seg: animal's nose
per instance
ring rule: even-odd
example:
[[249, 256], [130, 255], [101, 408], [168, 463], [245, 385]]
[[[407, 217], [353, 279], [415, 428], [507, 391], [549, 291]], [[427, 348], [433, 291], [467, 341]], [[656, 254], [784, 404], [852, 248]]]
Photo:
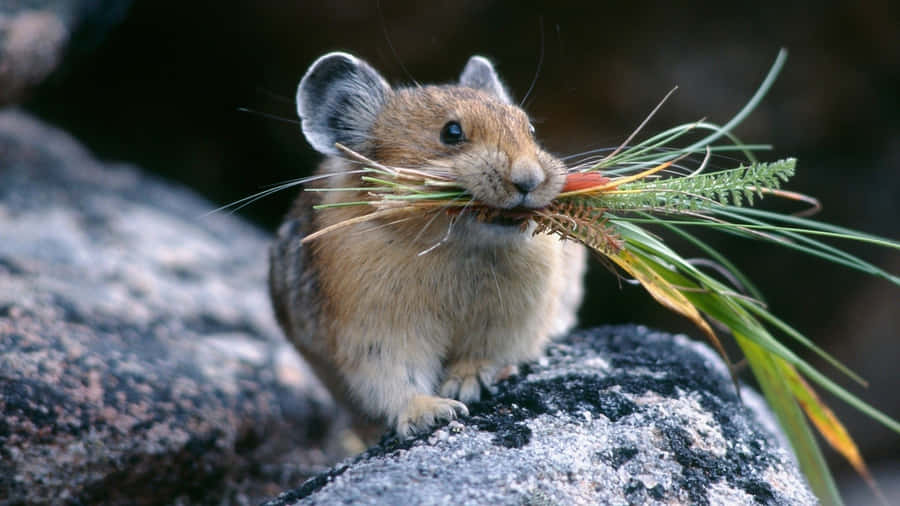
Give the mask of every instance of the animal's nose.
[[534, 190], [540, 183], [539, 179], [529, 177], [529, 178], [518, 180], [513, 181], [514, 186], [518, 189], [519, 192], [526, 194]]
[[540, 185], [545, 179], [544, 173], [540, 165], [535, 160], [521, 159], [512, 164], [510, 175], [510, 181], [521, 194], [526, 194], [532, 191]]

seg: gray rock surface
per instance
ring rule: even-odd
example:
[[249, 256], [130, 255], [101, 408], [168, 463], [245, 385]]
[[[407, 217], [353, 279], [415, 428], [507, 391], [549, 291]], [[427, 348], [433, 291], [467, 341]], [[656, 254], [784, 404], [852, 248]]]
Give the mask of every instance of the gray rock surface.
[[771, 433], [771, 419], [758, 395], [744, 388], [744, 404], [739, 403], [726, 370], [710, 349], [687, 338], [654, 332], [637, 326], [603, 327], [574, 334], [550, 347], [547, 358], [522, 367], [519, 374], [502, 383], [497, 397], [470, 408], [473, 416], [452, 423], [413, 442], [384, 441], [358, 458], [352, 459], [268, 502], [267, 506], [298, 504], [487, 504], [495, 505], [616, 504], [816, 504], [788, 453]]
[[0, 504], [76, 503], [256, 502], [324, 468], [329, 458], [321, 447], [334, 409], [325, 392], [283, 338], [273, 319], [265, 288], [267, 236], [226, 213], [203, 217], [214, 206], [189, 192], [142, 175], [131, 167], [105, 165], [94, 159], [69, 137], [19, 112], [0, 112]]
[[[225, 213], [204, 217], [211, 205], [184, 190], [147, 177], [131, 167], [101, 164], [66, 135], [19, 112], [0, 112], [0, 504], [67, 503], [201, 503], [246, 504], [273, 496], [321, 470], [337, 453], [327, 431], [335, 415], [334, 407], [276, 328], [264, 289], [266, 236]], [[491, 399], [470, 407], [473, 415], [409, 442], [391, 439], [271, 500], [268, 504], [524, 504], [811, 504], [815, 502], [772, 428], [759, 398], [746, 389], [742, 406], [719, 359], [702, 344], [637, 327], [623, 325], [576, 333], [551, 347], [546, 358], [524, 366]]]

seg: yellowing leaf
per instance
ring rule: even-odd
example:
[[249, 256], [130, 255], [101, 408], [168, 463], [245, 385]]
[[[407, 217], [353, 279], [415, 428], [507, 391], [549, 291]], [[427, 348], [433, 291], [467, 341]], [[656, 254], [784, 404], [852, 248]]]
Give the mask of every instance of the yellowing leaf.
[[653, 268], [639, 256], [626, 249], [623, 249], [607, 257], [640, 282], [655, 300], [671, 310], [684, 316], [690, 320], [705, 333], [712, 344], [728, 365], [730, 365], [727, 355], [721, 343], [708, 323], [704, 320], [696, 306], [687, 299], [678, 288], [670, 283], [656, 272]]
[[865, 465], [861, 458], [857, 448], [846, 430], [830, 409], [821, 401], [813, 389], [802, 378], [794, 367], [779, 359], [776, 361], [795, 398], [822, 435], [831, 446], [845, 457], [858, 472], [863, 473], [865, 469]]
[[778, 364], [784, 362], [781, 358], [767, 350], [739, 332], [735, 332], [734, 337], [743, 351], [749, 365], [758, 381], [762, 391], [794, 450], [798, 463], [817, 498], [826, 506], [837, 506], [843, 504], [818, 444], [783, 374]]
[[883, 503], [887, 503], [869, 472], [865, 463], [855, 443], [844, 426], [793, 366], [778, 357], [774, 357], [774, 361], [778, 366], [782, 376], [788, 385], [795, 398], [806, 414], [826, 441], [847, 460], [867, 483], [874, 493], [879, 496]]

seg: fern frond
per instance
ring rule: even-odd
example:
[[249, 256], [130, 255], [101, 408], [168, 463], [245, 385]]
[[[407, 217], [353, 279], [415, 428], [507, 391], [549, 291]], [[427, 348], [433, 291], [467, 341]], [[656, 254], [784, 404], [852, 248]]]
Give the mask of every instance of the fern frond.
[[754, 202], [754, 197], [762, 198], [766, 191], [777, 189], [794, 174], [796, 162], [794, 157], [770, 163], [758, 163], [713, 173], [653, 180], [646, 179], [622, 185], [616, 190], [607, 192], [597, 198], [597, 204], [611, 210], [651, 209], [671, 213], [682, 211], [695, 211], [717, 206], [742, 206], [745, 200], [751, 206]]

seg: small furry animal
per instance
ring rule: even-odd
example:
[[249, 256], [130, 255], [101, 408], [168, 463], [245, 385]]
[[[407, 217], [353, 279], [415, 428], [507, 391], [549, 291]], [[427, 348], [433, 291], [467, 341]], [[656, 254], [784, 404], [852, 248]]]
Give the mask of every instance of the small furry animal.
[[[301, 244], [303, 237], [319, 229], [372, 211], [365, 205], [312, 210], [314, 204], [359, 200], [359, 195], [346, 192], [302, 192], [286, 218], [271, 249], [269, 285], [272, 302], [280, 325], [334, 395], [358, 415], [386, 423], [403, 437], [468, 412], [464, 403], [478, 401], [500, 376], [519, 363], [539, 356], [548, 340], [572, 328], [582, 296], [586, 252], [581, 245], [534, 232], [534, 224], [508, 218], [483, 221], [470, 214], [434, 213], [398, 221], [394, 218], [357, 223]], [[359, 163], [343, 158], [334, 143], [340, 143], [378, 163], [451, 175], [479, 203], [502, 210], [546, 207], [560, 191], [565, 179], [564, 164], [537, 145], [529, 118], [512, 101], [489, 59], [473, 55], [461, 73], [458, 84], [393, 88], [367, 63], [351, 55], [337, 52], [322, 56], [312, 64], [299, 84], [296, 100], [304, 136], [316, 150], [327, 156], [318, 169], [319, 187], [360, 187]]]

